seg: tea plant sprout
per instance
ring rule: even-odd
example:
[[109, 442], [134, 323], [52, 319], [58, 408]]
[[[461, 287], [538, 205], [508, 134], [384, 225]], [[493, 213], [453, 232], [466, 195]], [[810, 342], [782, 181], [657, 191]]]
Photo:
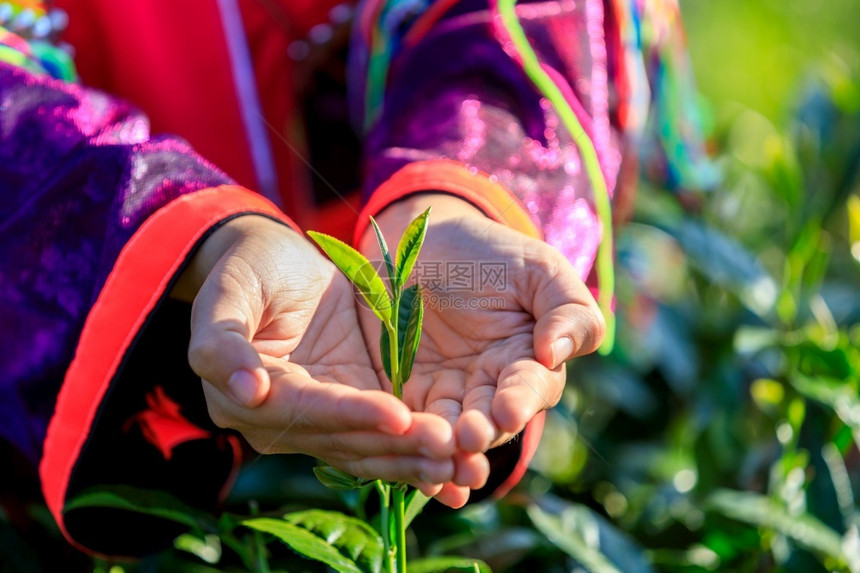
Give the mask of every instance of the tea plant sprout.
[[[380, 505], [379, 534], [364, 521], [335, 512], [316, 510], [285, 515], [283, 520], [256, 518], [243, 522], [246, 526], [273, 534], [302, 555], [325, 563], [337, 570], [348, 572], [384, 570], [388, 573], [406, 573], [406, 530], [410, 523], [420, 512], [429, 499], [417, 490], [408, 491], [407, 484], [357, 478], [331, 466], [323, 465], [315, 468], [315, 473], [322, 483], [333, 489], [375, 488], [379, 495]], [[421, 336], [424, 309], [420, 284], [407, 285], [427, 233], [429, 208], [406, 227], [393, 256], [378, 225], [371, 219], [387, 273], [388, 286], [367, 258], [348, 245], [331, 236], [311, 231], [307, 233], [354, 285], [369, 308], [381, 322], [380, 350], [384, 370], [391, 384], [393, 395], [402, 400], [404, 385], [409, 379]], [[414, 562], [414, 570], [430, 573], [434, 571], [464, 571], [489, 572], [489, 567], [484, 562], [460, 557], [435, 557]]]

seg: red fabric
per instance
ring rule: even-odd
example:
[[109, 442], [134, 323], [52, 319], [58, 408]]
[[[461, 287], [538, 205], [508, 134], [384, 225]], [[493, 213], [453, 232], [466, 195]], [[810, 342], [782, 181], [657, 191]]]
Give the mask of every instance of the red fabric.
[[378, 215], [385, 207], [398, 200], [415, 193], [426, 191], [440, 191], [457, 196], [473, 204], [491, 218], [534, 238], [542, 239], [542, 234], [518, 199], [501, 185], [493, 181], [483, 172], [471, 172], [461, 163], [451, 160], [441, 159], [410, 163], [398, 171], [377, 188], [359, 215], [353, 237], [353, 244], [357, 245], [370, 223], [369, 217]]
[[[75, 47], [75, 61], [83, 83], [134, 103], [150, 118], [153, 134], [171, 133], [188, 140], [197, 152], [217, 165], [245, 188], [260, 190], [236, 92], [222, 20], [215, 0], [148, 0], [144, 2], [119, 2], [115, 0], [56, 0], [56, 4], [71, 15], [65, 39]], [[294, 62], [288, 56], [288, 46], [297, 39], [303, 39], [314, 25], [327, 22], [330, 9], [341, 2], [334, 0], [238, 0], [252, 63], [267, 138], [273, 156], [283, 208], [304, 228], [317, 221], [315, 228], [336, 236], [345, 233], [315, 211], [310, 195], [304, 145], [302, 115], [297, 103]], [[327, 208], [336, 213], [336, 221], [350, 221], [348, 205]]]
[[524, 476], [533, 457], [539, 445], [545, 423], [546, 411], [541, 411], [528, 423], [521, 437], [522, 441], [520, 458], [514, 469], [504, 482], [494, 491], [492, 495], [494, 499], [499, 499], [505, 496]]
[[157, 386], [154, 390], [146, 394], [147, 409], [129, 419], [124, 429], [128, 429], [133, 424], [138, 424], [145, 439], [160, 451], [165, 459], [171, 459], [175, 448], [188, 441], [211, 438], [211, 433], [193, 424], [182, 415], [179, 404], [170, 398], [161, 386]]
[[39, 468], [43, 491], [48, 507], [68, 540], [75, 545], [64, 527], [63, 512], [68, 484], [100, 405], [131, 343], [192, 249], [212, 226], [230, 216], [242, 213], [261, 213], [280, 219], [296, 228], [274, 205], [253, 192], [234, 186], [221, 186], [182, 196], [152, 215], [138, 230], [122, 251], [85, 323], [74, 359], [66, 375], [44, 445], [44, 454]]
[[144, 2], [118, 2], [114, 0], [57, 0], [57, 4], [71, 15], [65, 39], [76, 48], [75, 60], [83, 83], [135, 103], [150, 119], [153, 134], [170, 133], [186, 138], [200, 154], [213, 162], [244, 186], [255, 190], [257, 184], [230, 71], [230, 60], [216, 3], [210, 0], [148, 0]]

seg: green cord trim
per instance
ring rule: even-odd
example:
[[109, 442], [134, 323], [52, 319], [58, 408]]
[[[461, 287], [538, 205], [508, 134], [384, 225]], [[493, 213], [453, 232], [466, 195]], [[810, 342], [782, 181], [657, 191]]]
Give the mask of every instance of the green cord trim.
[[611, 305], [615, 287], [615, 278], [613, 258], [613, 229], [609, 193], [598, 159], [596, 149], [561, 91], [549, 75], [542, 68], [538, 58], [526, 36], [515, 11], [516, 0], [498, 0], [499, 13], [511, 39], [521, 58], [524, 71], [532, 82], [554, 107], [566, 129], [570, 132], [582, 156], [588, 178], [592, 186], [596, 211], [603, 228], [603, 236], [598, 248], [596, 260], [599, 288], [598, 305], [603, 313], [606, 324], [606, 335], [598, 351], [605, 356], [613, 350], [615, 335], [615, 318]]

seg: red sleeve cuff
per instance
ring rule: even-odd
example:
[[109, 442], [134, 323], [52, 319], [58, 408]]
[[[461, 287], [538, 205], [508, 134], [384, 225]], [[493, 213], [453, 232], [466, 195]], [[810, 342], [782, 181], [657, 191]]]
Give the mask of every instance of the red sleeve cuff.
[[[281, 221], [297, 230], [296, 226], [271, 203], [257, 194], [237, 186], [220, 186], [185, 195], [171, 202], [150, 217], [136, 232], [122, 250], [85, 322], [73, 360], [66, 374], [46, 436], [40, 470], [43, 491], [48, 507], [68, 540], [80, 548], [97, 553], [102, 549], [75, 539], [74, 533], [70, 533], [63, 509], [71, 496], [70, 484], [76, 474], [91, 474], [80, 469], [82, 457], [91, 444], [97, 422], [103, 414], [104, 404], [115, 389], [115, 383], [133, 344], [161, 301], [165, 299], [177, 276], [202, 240], [219, 223], [243, 214], [260, 214]], [[184, 435], [193, 440], [207, 434], [187, 430], [171, 436]]]
[[412, 194], [430, 191], [444, 192], [461, 198], [473, 204], [487, 216], [495, 220], [532, 237], [542, 239], [543, 234], [519, 199], [512, 193], [485, 173], [455, 161], [446, 159], [412, 162], [396, 172], [375, 191], [359, 215], [354, 234], [353, 244], [357, 244], [369, 225], [369, 217], [377, 215], [389, 205]]

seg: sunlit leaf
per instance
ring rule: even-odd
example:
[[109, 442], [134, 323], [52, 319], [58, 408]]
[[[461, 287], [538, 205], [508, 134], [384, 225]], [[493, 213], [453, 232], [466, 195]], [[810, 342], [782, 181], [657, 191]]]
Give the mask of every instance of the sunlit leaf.
[[192, 554], [204, 561], [211, 564], [216, 564], [221, 559], [222, 551], [220, 540], [218, 536], [210, 533], [203, 538], [188, 534], [182, 534], [174, 540], [174, 547], [179, 550], [187, 552]]
[[781, 504], [774, 500], [756, 493], [726, 490], [718, 490], [709, 496], [707, 503], [712, 509], [728, 517], [756, 526], [770, 528], [792, 539], [801, 546], [841, 560], [843, 556], [840, 536], [826, 525], [810, 514], [793, 515]]
[[392, 284], [395, 284], [396, 276], [395, 267], [386, 241], [378, 225], [373, 217], [369, 217], [372, 226], [375, 232], [380, 250], [387, 268], [388, 277]]
[[301, 556], [324, 563], [340, 573], [363, 573], [360, 567], [351, 559], [345, 556], [335, 547], [317, 535], [302, 527], [297, 526], [287, 521], [269, 518], [254, 518], [241, 522], [247, 527], [273, 535]]
[[378, 572], [382, 566], [383, 554], [383, 541], [377, 532], [363, 521], [334, 511], [314, 509], [305, 511], [296, 512], [285, 515], [284, 519], [317, 535], [327, 543], [335, 547], [357, 564], [364, 571]]
[[427, 558], [409, 562], [407, 570], [411, 573], [435, 573], [458, 572], [492, 573], [490, 567], [482, 561], [465, 557], [447, 556]]
[[313, 239], [333, 262], [355, 286], [367, 303], [369, 307], [381, 321], [388, 322], [391, 317], [392, 302], [387, 290], [383, 281], [371, 264], [363, 255], [348, 245], [331, 236], [313, 231], [308, 231], [308, 235]]
[[[400, 347], [400, 377], [404, 382], [409, 379], [414, 362], [420, 340], [423, 320], [423, 302], [420, 285], [416, 284], [403, 291], [399, 310], [398, 319], [399, 324], [398, 333], [401, 338]], [[404, 325], [404, 314], [406, 316]]]
[[398, 245], [396, 256], [397, 278], [395, 284], [395, 288], [401, 287], [408, 280], [419, 254], [426, 235], [428, 223], [428, 219], [431, 208], [429, 208], [411, 222], [404, 232]]
[[856, 443], [860, 448], [860, 399], [851, 384], [839, 379], [822, 376], [807, 376], [798, 372], [793, 372], [789, 377], [790, 384], [804, 396], [808, 398], [829, 406], [837, 415], [851, 430]]
[[759, 315], [767, 315], [775, 304], [779, 293], [775, 282], [766, 272], [757, 258], [739, 242], [716, 229], [694, 220], [689, 219], [675, 227], [667, 229], [676, 239], [687, 255], [691, 264], [713, 282], [735, 293], [741, 302]]
[[[540, 504], [528, 505], [527, 512], [536, 528], [547, 537], [549, 541], [580, 563], [584, 568], [593, 573], [652, 573], [653, 569], [645, 558], [640, 548], [622, 532], [606, 520], [585, 506], [556, 499], [550, 496], [544, 496]], [[545, 509], [542, 505], [552, 507], [552, 511]]]

